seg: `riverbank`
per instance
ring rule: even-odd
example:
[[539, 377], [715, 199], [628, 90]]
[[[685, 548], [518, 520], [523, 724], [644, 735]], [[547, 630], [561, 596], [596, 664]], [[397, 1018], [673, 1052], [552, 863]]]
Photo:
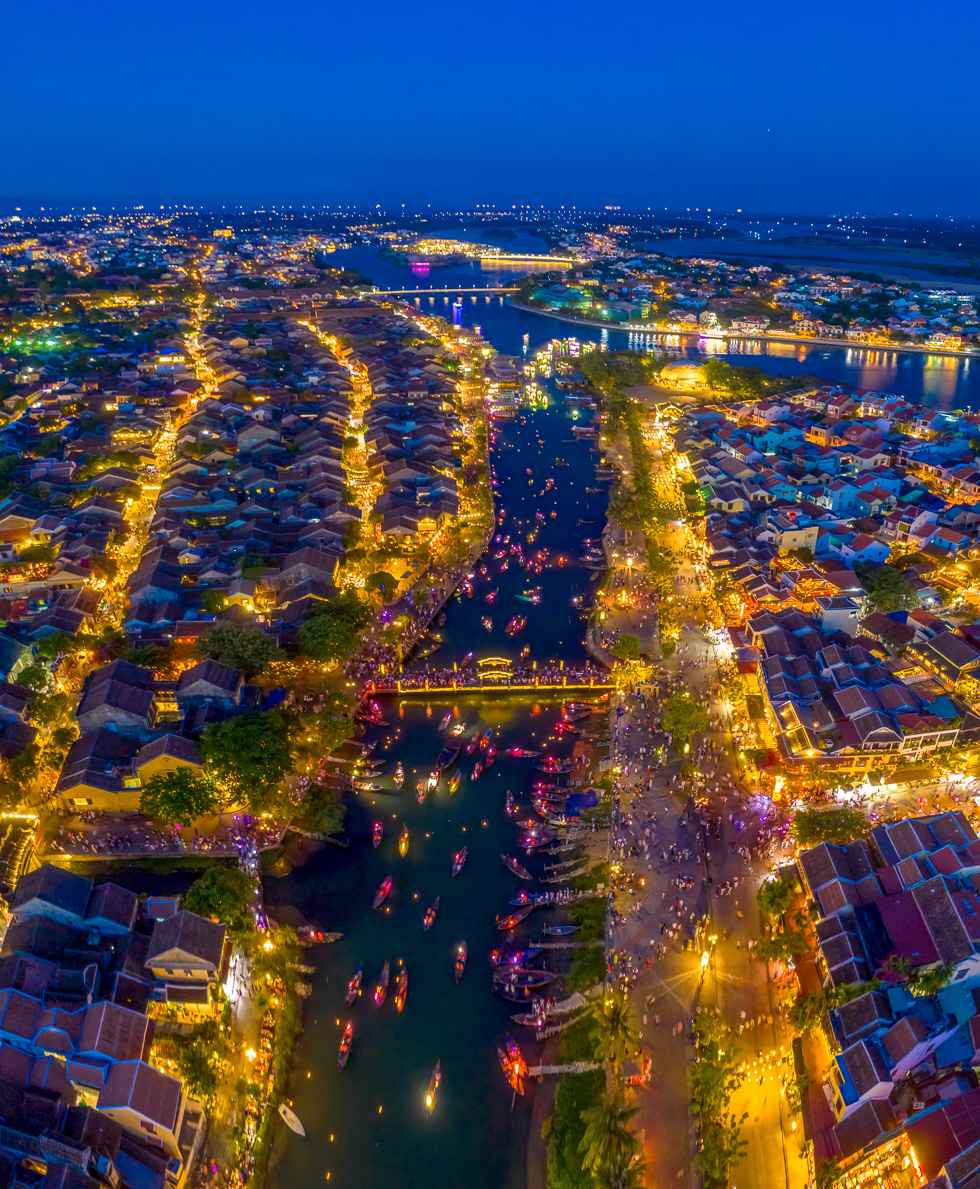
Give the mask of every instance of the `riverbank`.
[[706, 333], [699, 329], [693, 330], [642, 321], [614, 322], [575, 317], [541, 309], [508, 299], [510, 305], [522, 311], [595, 330], [614, 331], [622, 333], [713, 341], [726, 344], [729, 348], [739, 343], [774, 343], [805, 346], [826, 346], [872, 352], [886, 351], [913, 355], [942, 356], [965, 361], [980, 357], [977, 349], [959, 349], [909, 343], [870, 343], [826, 337], [767, 333], [763, 335], [728, 333]]

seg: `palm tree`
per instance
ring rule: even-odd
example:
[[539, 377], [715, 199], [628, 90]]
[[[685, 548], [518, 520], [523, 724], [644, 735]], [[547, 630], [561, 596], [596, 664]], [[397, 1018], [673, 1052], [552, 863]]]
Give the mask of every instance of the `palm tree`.
[[633, 1161], [639, 1150], [639, 1141], [625, 1126], [637, 1114], [638, 1108], [627, 1106], [621, 1094], [604, 1094], [597, 1105], [583, 1112], [580, 1118], [587, 1125], [577, 1151], [585, 1153], [582, 1168], [590, 1171], [596, 1183], [611, 1189], [630, 1189], [632, 1185], [642, 1184], [642, 1162]]
[[622, 991], [612, 991], [593, 1007], [594, 1028], [589, 1032], [589, 1039], [593, 1042], [596, 1059], [607, 1061], [618, 1079], [630, 1049], [638, 1047], [639, 1037], [631, 1022], [628, 1002]]

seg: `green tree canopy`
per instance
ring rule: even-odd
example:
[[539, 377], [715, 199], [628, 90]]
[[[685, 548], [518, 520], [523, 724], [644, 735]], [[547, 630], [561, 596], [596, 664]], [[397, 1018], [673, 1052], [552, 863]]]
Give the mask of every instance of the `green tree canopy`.
[[623, 633], [610, 649], [611, 656], [626, 662], [638, 660], [641, 654], [640, 639], [635, 634]]
[[261, 674], [268, 664], [280, 654], [273, 639], [260, 630], [250, 627], [240, 627], [228, 621], [221, 621], [213, 624], [198, 641], [198, 651], [201, 656], [213, 658], [224, 664], [244, 671], [246, 678], [252, 678]]
[[61, 655], [68, 655], [80, 650], [84, 645], [76, 641], [74, 637], [60, 631], [55, 631], [44, 636], [37, 643], [37, 655], [46, 660], [54, 660]]
[[630, 1050], [637, 1047], [639, 1039], [631, 1020], [629, 1004], [622, 991], [614, 991], [595, 1004], [592, 1010], [594, 1026], [588, 1035], [594, 1046], [596, 1058], [608, 1062], [617, 1076], [621, 1071]]
[[28, 706], [27, 712], [33, 724], [40, 726], [51, 725], [59, 720], [67, 707], [68, 697], [67, 693], [57, 693], [51, 694], [37, 693]]
[[230, 937], [239, 943], [254, 931], [253, 907], [255, 903], [256, 885], [253, 879], [236, 867], [216, 864], [206, 869], [204, 874], [189, 887], [184, 902], [187, 910], [204, 917], [217, 920], [226, 925]]
[[297, 826], [312, 833], [329, 834], [336, 834], [341, 832], [344, 826], [346, 809], [339, 795], [332, 790], [318, 784], [312, 784], [299, 808], [294, 820]]
[[203, 815], [214, 811], [218, 804], [218, 796], [214, 781], [189, 766], [182, 765], [170, 772], [156, 774], [147, 781], [141, 793], [140, 812], [169, 824], [179, 823], [186, 825]]
[[920, 601], [918, 593], [901, 572], [889, 565], [874, 567], [857, 564], [854, 569], [868, 594], [868, 604], [874, 610], [886, 613], [904, 609], [913, 609], [919, 606]]
[[707, 714], [688, 693], [674, 692], [664, 701], [663, 728], [672, 735], [675, 748], [680, 752], [689, 741], [693, 734], [704, 729], [707, 724]]
[[37, 691], [44, 690], [51, 682], [51, 674], [47, 668], [37, 665], [29, 665], [19, 672], [15, 679], [15, 684], [19, 686]]
[[765, 880], [756, 896], [761, 915], [765, 918], [771, 920], [777, 920], [785, 914], [793, 898], [793, 890], [790, 884], [779, 878], [771, 878]]
[[802, 849], [815, 846], [822, 842], [827, 842], [842, 845], [869, 834], [871, 825], [866, 817], [860, 810], [845, 806], [839, 806], [823, 809], [814, 806], [798, 810], [791, 823], [791, 831], [797, 846]]
[[353, 593], [344, 593], [331, 600], [316, 603], [307, 618], [297, 631], [297, 648], [300, 653], [316, 660], [326, 662], [350, 656], [358, 646], [360, 634], [371, 620], [371, 610]]
[[388, 572], [381, 570], [370, 575], [366, 581], [366, 589], [379, 595], [384, 602], [390, 600], [397, 590], [398, 580]]
[[275, 803], [279, 784], [294, 767], [296, 752], [294, 738], [296, 715], [286, 708], [278, 707], [270, 711], [253, 711], [206, 727], [201, 737], [200, 748], [207, 772], [215, 778], [223, 790], [234, 800], [246, 803], [256, 812], [266, 811]]

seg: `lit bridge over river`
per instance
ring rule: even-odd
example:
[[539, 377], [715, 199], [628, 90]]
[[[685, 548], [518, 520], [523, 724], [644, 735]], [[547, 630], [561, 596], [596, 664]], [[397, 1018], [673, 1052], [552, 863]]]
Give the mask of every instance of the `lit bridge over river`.
[[369, 296], [374, 297], [415, 295], [444, 295], [455, 294], [459, 295], [468, 294], [482, 294], [488, 297], [520, 292], [519, 288], [491, 287], [464, 288], [456, 287], [450, 288], [404, 289], [400, 290], [374, 291]]
[[508, 658], [488, 657], [477, 661], [475, 670], [454, 668], [433, 673], [404, 674], [378, 677], [364, 686], [362, 696], [367, 697], [382, 693], [425, 697], [433, 694], [471, 691], [510, 693], [558, 692], [571, 693], [606, 692], [616, 688], [616, 684], [604, 670], [587, 667], [565, 669], [562, 663], [543, 672], [534, 669], [514, 668], [514, 661]]

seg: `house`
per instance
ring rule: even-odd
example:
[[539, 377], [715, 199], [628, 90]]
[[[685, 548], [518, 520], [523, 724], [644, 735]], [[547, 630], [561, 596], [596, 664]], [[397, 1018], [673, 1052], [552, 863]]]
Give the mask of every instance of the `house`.
[[134, 768], [140, 782], [144, 785], [154, 776], [167, 774], [183, 766], [197, 772], [201, 770], [202, 764], [196, 743], [180, 735], [169, 733], [163, 735], [142, 747], [136, 755], [134, 761]]
[[154, 997], [168, 1001], [207, 1002], [209, 984], [217, 981], [221, 969], [225, 934], [224, 926], [183, 910], [170, 918], [155, 922], [145, 966], [158, 982]]
[[190, 707], [211, 704], [230, 711], [240, 706], [244, 681], [242, 670], [232, 668], [212, 659], [207, 659], [182, 672], [178, 680], [175, 696], [179, 708], [183, 713]]

